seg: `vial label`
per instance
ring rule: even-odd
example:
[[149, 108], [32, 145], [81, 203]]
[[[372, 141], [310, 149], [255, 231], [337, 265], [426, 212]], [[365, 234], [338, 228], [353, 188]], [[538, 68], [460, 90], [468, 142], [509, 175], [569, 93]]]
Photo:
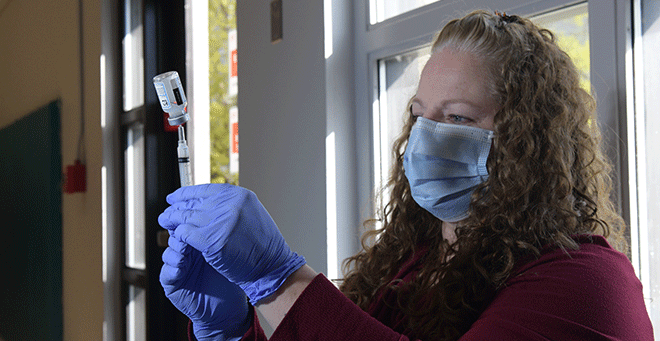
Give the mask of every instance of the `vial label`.
[[177, 106], [178, 105], [183, 105], [186, 101], [184, 93], [183, 95], [182, 85], [179, 77], [175, 77], [170, 80], [170, 82], [171, 86], [173, 94], [174, 94]]
[[183, 104], [183, 102], [180, 90], [178, 89], [180, 88], [174, 88], [173, 91], [177, 106]]
[[163, 83], [161, 82], [154, 82], [154, 85], [161, 105], [162, 109], [167, 110], [165, 109], [170, 109], [172, 106], [167, 95], [166, 90]]

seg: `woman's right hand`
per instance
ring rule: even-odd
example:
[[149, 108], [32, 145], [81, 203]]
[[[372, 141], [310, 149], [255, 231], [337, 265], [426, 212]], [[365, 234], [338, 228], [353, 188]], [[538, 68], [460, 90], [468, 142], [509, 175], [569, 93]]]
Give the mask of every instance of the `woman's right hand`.
[[207, 263], [233, 283], [237, 284], [248, 296], [252, 305], [256, 306], [275, 293], [291, 274], [306, 264], [305, 259], [291, 250], [270, 215], [254, 193], [244, 188], [227, 184], [206, 184], [182, 187], [166, 197], [170, 206], [158, 217], [159, 224], [172, 232], [174, 237], [201, 252]]
[[171, 236], [168, 241], [169, 246], [164, 252], [162, 258], [164, 262], [160, 275], [160, 281], [168, 298], [178, 309], [191, 319], [195, 335], [198, 340], [219, 340], [240, 339], [249, 328], [252, 318], [249, 309], [246, 295], [238, 286], [230, 282], [207, 263], [200, 252]]

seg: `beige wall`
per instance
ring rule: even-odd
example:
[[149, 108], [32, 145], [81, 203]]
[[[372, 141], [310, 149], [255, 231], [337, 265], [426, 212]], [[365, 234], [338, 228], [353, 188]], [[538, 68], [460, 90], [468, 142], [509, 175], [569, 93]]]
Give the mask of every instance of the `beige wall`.
[[[62, 100], [61, 132], [62, 136], [62, 167], [72, 164], [76, 158], [80, 121], [80, 77], [78, 0], [72, 0], [0, 0], [0, 127], [4, 127], [34, 110], [58, 98]], [[64, 340], [102, 340], [103, 316], [102, 248], [101, 217], [101, 168], [102, 156], [100, 114], [99, 65], [101, 40], [100, 25], [100, 0], [83, 0], [84, 17], [85, 109], [85, 159], [87, 167], [87, 193], [63, 194], [63, 298]]]

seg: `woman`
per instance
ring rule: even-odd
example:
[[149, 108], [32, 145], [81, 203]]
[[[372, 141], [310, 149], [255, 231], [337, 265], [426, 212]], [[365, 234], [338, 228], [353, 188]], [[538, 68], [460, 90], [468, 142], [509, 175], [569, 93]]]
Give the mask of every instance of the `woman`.
[[243, 292], [276, 330], [272, 340], [558, 340], [562, 339], [653, 340], [652, 327], [643, 302], [641, 285], [624, 253], [623, 225], [610, 200], [609, 165], [601, 152], [593, 98], [580, 87], [578, 74], [569, 57], [555, 45], [553, 34], [520, 17], [476, 11], [446, 24], [433, 43], [432, 54], [421, 75], [418, 91], [411, 101], [404, 132], [394, 145], [395, 163], [390, 183], [392, 198], [382, 214], [383, 229], [366, 233], [376, 241], [348, 261], [353, 266], [338, 290], [289, 249], [274, 223], [252, 192], [228, 185], [197, 186], [180, 189], [167, 198], [171, 206], [158, 218], [161, 225], [171, 231], [170, 246], [165, 253], [161, 281], [170, 300], [191, 319], [194, 335], [199, 339], [231, 339], [262, 340], [266, 338]]

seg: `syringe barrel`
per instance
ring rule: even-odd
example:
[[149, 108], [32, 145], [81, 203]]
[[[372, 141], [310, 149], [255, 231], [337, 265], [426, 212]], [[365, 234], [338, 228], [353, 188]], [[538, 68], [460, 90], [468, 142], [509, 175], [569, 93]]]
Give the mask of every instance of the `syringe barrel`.
[[192, 186], [192, 174], [190, 164], [190, 158], [189, 149], [187, 143], [185, 139], [185, 134], [183, 126], [179, 126], [178, 131], [178, 137], [179, 137], [177, 149], [178, 162], [179, 166], [179, 171], [181, 186]]
[[193, 185], [192, 180], [192, 174], [191, 170], [190, 163], [189, 161], [185, 162], [179, 161], [179, 167], [180, 181], [181, 187], [187, 186], [191, 186]]
[[177, 149], [178, 162], [179, 166], [179, 171], [181, 186], [188, 186], [192, 185], [192, 174], [191, 170], [190, 161], [189, 150], [185, 140], [181, 141], [180, 139]]

